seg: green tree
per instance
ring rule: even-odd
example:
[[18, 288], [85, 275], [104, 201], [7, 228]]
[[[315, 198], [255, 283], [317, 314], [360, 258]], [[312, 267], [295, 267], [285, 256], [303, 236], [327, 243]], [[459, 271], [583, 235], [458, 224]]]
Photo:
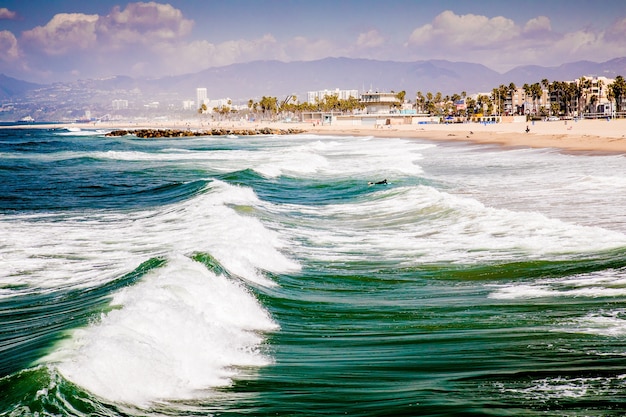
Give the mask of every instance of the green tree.
[[271, 116], [277, 112], [278, 110], [278, 102], [276, 97], [269, 97], [263, 96], [261, 100], [259, 101], [259, 105], [265, 116], [269, 115]]
[[616, 110], [618, 113], [622, 111], [621, 105], [623, 100], [626, 96], [626, 81], [622, 75], [618, 75], [613, 83], [609, 87], [612, 97], [615, 101], [616, 105]]
[[396, 98], [397, 98], [400, 104], [403, 104], [405, 100], [406, 95], [406, 91], [403, 90], [396, 94]]

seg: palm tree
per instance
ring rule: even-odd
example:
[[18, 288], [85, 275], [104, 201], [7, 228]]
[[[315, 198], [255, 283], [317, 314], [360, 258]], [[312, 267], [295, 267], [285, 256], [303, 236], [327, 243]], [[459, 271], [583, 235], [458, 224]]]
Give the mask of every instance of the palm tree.
[[422, 93], [421, 91], [418, 91], [416, 95], [416, 106], [419, 113], [422, 113], [424, 110], [426, 99]]
[[616, 104], [616, 110], [618, 113], [621, 112], [621, 108], [622, 102], [626, 94], [626, 81], [623, 76], [619, 75], [615, 79], [614, 83], [609, 86], [610, 91]]
[[535, 83], [531, 85], [531, 92], [534, 104], [534, 112], [536, 115], [537, 111], [537, 100], [541, 98], [543, 94], [543, 90], [541, 85], [539, 83]]
[[580, 114], [584, 113], [587, 107], [588, 97], [590, 88], [592, 83], [591, 80], [583, 77], [579, 81], [579, 88], [577, 92], [578, 99], [579, 103], [578, 110]]

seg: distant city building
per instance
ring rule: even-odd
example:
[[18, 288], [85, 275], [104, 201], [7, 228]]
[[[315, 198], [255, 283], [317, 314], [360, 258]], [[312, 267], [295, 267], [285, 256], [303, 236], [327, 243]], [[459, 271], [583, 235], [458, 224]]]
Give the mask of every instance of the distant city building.
[[199, 108], [208, 101], [207, 90], [206, 88], [197, 88], [196, 91], [196, 104], [198, 108]]
[[326, 96], [331, 96], [335, 95], [341, 100], [346, 100], [352, 97], [355, 98], [359, 98], [359, 94], [358, 90], [342, 90], [338, 89], [332, 90], [327, 90], [311, 91], [307, 92], [307, 102], [313, 104], [317, 101], [322, 102]]
[[209, 100], [206, 102], [207, 106], [209, 109], [209, 111], [214, 108], [232, 107], [231, 106], [232, 102], [230, 98], [223, 98], [221, 99]]
[[[191, 100], [186, 100], [182, 102], [183, 110], [195, 110], [195, 101]], [[199, 109], [199, 106], [198, 107]]]
[[112, 101], [112, 107], [115, 111], [116, 110], [128, 109], [128, 100], [116, 99]]

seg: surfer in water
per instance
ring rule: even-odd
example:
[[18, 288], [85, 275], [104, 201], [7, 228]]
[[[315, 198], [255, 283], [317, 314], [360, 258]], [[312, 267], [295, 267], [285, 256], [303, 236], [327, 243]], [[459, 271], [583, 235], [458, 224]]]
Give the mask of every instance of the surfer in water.
[[387, 185], [388, 183], [387, 179], [384, 179], [384, 180], [376, 182], [368, 182], [369, 187], [370, 186], [373, 185]]

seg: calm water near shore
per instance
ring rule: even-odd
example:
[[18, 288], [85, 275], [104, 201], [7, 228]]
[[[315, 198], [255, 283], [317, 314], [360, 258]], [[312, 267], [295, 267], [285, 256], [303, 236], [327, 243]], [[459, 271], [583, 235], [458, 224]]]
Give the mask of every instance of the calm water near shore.
[[[567, 155], [553, 150], [505, 149], [499, 147], [400, 139], [319, 135], [187, 138], [147, 140], [131, 137], [105, 137], [102, 132], [35, 129], [1, 129], [0, 134], [0, 415], [135, 416], [275, 415], [428, 416], [623, 416], [626, 408], [626, 156]], [[386, 178], [389, 185], [367, 185]]]

